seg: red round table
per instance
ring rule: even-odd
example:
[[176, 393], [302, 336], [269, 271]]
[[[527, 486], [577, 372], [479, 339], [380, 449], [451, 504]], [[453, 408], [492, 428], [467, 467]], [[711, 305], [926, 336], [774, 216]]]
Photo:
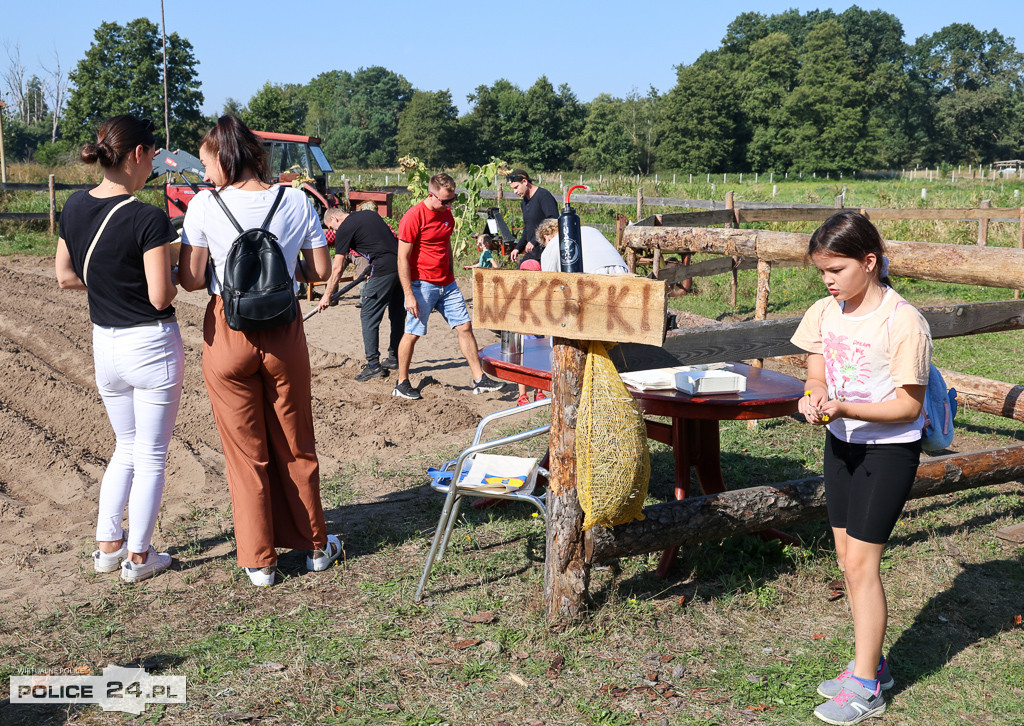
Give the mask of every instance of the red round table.
[[[690, 494], [690, 466], [694, 467], [703, 494], [721, 493], [726, 490], [721, 468], [719, 421], [773, 418], [796, 413], [798, 402], [804, 391], [804, 382], [781, 373], [740, 363], [726, 363], [724, 369], [746, 376], [746, 390], [735, 394], [692, 395], [676, 390], [639, 390], [628, 387], [643, 414], [669, 418], [671, 423], [646, 420], [648, 437], [672, 447], [675, 464], [675, 497], [681, 500]], [[522, 354], [501, 354], [500, 343], [487, 346], [480, 351], [481, 364], [486, 372], [499, 378], [546, 391], [551, 389], [551, 348], [547, 340], [525, 339]], [[657, 571], [664, 576], [677, 554], [674, 549], [666, 552]], [[775, 530], [769, 530], [770, 536], [794, 542], [793, 538]]]

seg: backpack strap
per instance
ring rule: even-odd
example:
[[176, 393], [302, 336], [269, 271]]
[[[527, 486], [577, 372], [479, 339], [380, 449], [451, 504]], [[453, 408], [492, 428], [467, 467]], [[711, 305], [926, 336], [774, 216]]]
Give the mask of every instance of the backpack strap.
[[[239, 234], [243, 234], [245, 232], [215, 189], [212, 189], [211, 192], [214, 198], [221, 208], [225, 213]], [[267, 229], [270, 222], [279, 206], [285, 190], [285, 186], [279, 186], [277, 195], [270, 209], [266, 218], [261, 226], [262, 229]]]
[[88, 248], [84, 259], [82, 279], [83, 283], [88, 287], [87, 278], [87, 273], [92, 253], [94, 249], [112, 216], [122, 207], [137, 200], [135, 196], [129, 196], [128, 199], [122, 201], [113, 207], [107, 214], [91, 242]]

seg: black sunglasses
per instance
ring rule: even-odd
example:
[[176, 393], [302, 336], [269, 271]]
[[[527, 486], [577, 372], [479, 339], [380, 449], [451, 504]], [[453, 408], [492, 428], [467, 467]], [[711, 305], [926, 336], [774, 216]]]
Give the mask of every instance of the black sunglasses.
[[439, 201], [442, 205], [446, 206], [450, 206], [456, 199], [457, 195], [453, 195], [451, 198], [445, 199], [440, 198], [438, 195], [432, 192], [428, 192], [428, 195], [433, 197]]

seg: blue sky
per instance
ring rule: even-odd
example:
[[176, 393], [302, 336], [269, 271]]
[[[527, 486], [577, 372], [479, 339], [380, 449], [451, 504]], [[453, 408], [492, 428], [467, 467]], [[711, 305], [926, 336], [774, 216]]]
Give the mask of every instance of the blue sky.
[[[322, 11], [310, 2], [164, 0], [167, 29], [188, 38], [195, 50], [207, 114], [219, 112], [229, 96], [245, 102], [265, 83], [305, 83], [321, 72], [382, 65], [404, 76], [419, 90], [449, 90], [462, 113], [469, 109], [465, 96], [478, 86], [504, 77], [525, 89], [543, 74], [556, 86], [566, 82], [583, 102], [603, 92], [622, 97], [635, 88], [644, 93], [650, 84], [663, 93], [675, 85], [675, 65], [693, 62], [701, 52], [718, 47], [729, 23], [745, 9], [770, 14], [794, 7], [802, 11], [830, 8], [840, 13], [853, 3], [756, 2], [746, 4], [678, 1], [557, 3], [461, 2], [450, 0], [321, 3]], [[52, 68], [55, 48], [64, 68], [72, 68], [85, 54], [101, 21], [124, 23], [143, 15], [160, 23], [160, 0], [89, 2], [57, 0], [42, 4], [11, 0], [0, 15], [0, 72], [9, 66], [6, 50], [17, 46], [29, 73], [45, 76], [44, 67]], [[1008, 0], [968, 3], [957, 0], [890, 0], [881, 8], [901, 19], [908, 42], [955, 22], [970, 23], [982, 30], [996, 29], [1024, 50], [1024, 14], [1019, 3]], [[862, 9], [877, 9], [879, 5], [864, 1]]]

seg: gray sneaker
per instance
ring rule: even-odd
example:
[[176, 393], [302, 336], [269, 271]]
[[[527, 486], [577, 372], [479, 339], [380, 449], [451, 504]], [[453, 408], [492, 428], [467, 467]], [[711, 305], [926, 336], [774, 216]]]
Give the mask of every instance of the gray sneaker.
[[[817, 688], [818, 694], [825, 698], [834, 698], [841, 690], [846, 682], [852, 678], [853, 671], [855, 662], [852, 659], [848, 664], [847, 668], [835, 678], [824, 681]], [[891, 689], [894, 685], [894, 680], [890, 671], [887, 659], [883, 658], [882, 663], [877, 670], [876, 677], [880, 682], [881, 689], [886, 690]]]
[[384, 368], [390, 370], [398, 370], [398, 362], [396, 357], [390, 355], [379, 363]]
[[878, 717], [886, 710], [887, 704], [880, 685], [872, 692], [865, 688], [859, 681], [851, 677], [843, 681], [841, 691], [833, 698], [818, 706], [814, 711], [814, 715], [824, 722], [838, 726], [846, 726], [858, 723], [869, 718]]
[[505, 385], [503, 382], [494, 380], [482, 373], [481, 378], [473, 382], [473, 393], [476, 394], [499, 391], [503, 389]]

